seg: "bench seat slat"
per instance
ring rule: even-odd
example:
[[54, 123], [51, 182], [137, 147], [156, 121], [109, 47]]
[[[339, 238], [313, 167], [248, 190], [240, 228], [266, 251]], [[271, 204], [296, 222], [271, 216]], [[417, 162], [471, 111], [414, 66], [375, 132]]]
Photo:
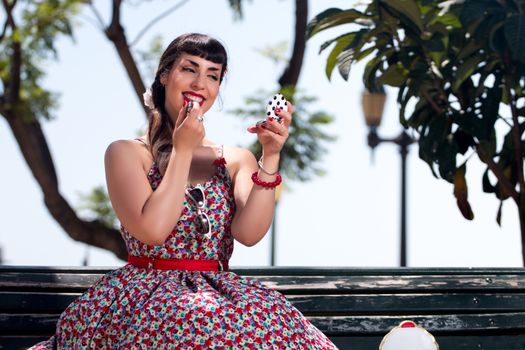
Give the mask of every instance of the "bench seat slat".
[[[348, 315], [363, 313], [374, 314], [386, 314], [390, 313], [401, 314], [419, 312], [423, 313], [436, 312], [444, 313], [449, 312], [465, 313], [499, 311], [525, 311], [525, 294], [512, 293], [478, 294], [438, 294], [380, 294], [320, 295], [288, 295], [287, 299], [302, 312], [307, 315], [321, 315], [325, 314]], [[74, 300], [81, 294], [79, 293], [0, 292], [0, 312], [29, 313], [60, 313]]]
[[333, 295], [318, 295], [304, 296], [288, 295], [287, 299], [303, 313], [312, 315], [317, 314], [348, 315], [361, 313], [370, 314], [391, 314], [424, 313], [469, 313], [515, 311], [525, 311], [525, 294], [507, 294], [503, 293], [491, 294], [437, 294], [383, 294], [379, 295], [373, 294]]
[[[525, 347], [525, 335], [515, 336], [510, 335], [502, 336], [482, 336], [436, 336], [436, 339], [440, 346], [440, 350], [470, 350], [474, 349], [495, 350], [523, 350]], [[382, 337], [378, 336], [333, 336], [329, 338], [342, 350], [348, 349], [355, 350], [364, 350], [377, 349], [381, 341]], [[0, 336], [0, 349], [11, 350], [25, 350], [30, 346], [47, 339], [49, 336]]]
[[317, 316], [308, 317], [317, 327], [327, 334], [335, 335], [340, 334], [358, 335], [361, 334], [372, 334], [385, 335], [388, 330], [396, 326], [401, 322], [405, 320], [411, 320], [435, 335], [442, 333], [481, 332], [489, 334], [491, 332], [520, 332], [520, 334], [525, 334], [525, 312], [518, 312], [516, 313], [484, 314], [464, 314], [423, 315], [419, 314], [415, 315], [389, 316], [380, 315], [374, 316], [333, 316], [329, 317]]
[[[521, 313], [475, 314], [459, 315], [455, 314], [433, 315], [415, 315], [395, 316], [373, 315], [341, 316], [307, 316], [307, 318], [323, 332], [329, 335], [355, 335], [372, 334], [383, 335], [404, 320], [412, 320], [433, 334], [463, 332], [467, 331], [472, 332], [520, 332], [525, 334], [525, 312]], [[43, 332], [53, 333], [58, 319], [58, 314], [43, 314], [39, 315], [27, 314], [8, 315], [0, 314], [0, 335], [16, 334], [37, 335]]]
[[[476, 336], [438, 336], [435, 337], [441, 350], [473, 350], [477, 349], [490, 350], [521, 350], [525, 349], [525, 335], [486, 336], [482, 335]], [[333, 336], [329, 338], [342, 350], [346, 349], [355, 350], [377, 350], [381, 342], [382, 337], [378, 336], [360, 337], [345, 337]]]

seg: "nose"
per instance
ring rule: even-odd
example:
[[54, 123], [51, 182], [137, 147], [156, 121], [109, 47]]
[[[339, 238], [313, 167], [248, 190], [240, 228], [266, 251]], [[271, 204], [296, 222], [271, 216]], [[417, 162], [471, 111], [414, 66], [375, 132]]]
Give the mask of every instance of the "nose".
[[192, 82], [191, 87], [196, 90], [200, 90], [204, 89], [204, 82], [205, 75], [201, 74], [196, 74]]

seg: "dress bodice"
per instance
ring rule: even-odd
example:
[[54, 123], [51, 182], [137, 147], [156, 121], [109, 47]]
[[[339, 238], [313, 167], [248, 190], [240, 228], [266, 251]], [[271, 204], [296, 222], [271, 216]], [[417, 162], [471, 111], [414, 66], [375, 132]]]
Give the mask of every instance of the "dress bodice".
[[[211, 260], [229, 260], [233, 251], [233, 238], [230, 230], [235, 208], [232, 182], [226, 167], [226, 163], [222, 155], [214, 161], [215, 169], [214, 175], [202, 185], [205, 195], [205, 211], [209, 218], [211, 229], [211, 237], [206, 237], [196, 231], [195, 218], [197, 211], [191, 204], [186, 194], [180, 217], [175, 227], [162, 245], [156, 246], [146, 244], [138, 240], [121, 225], [121, 233], [125, 241], [129, 255], [149, 257], [158, 259]], [[159, 186], [162, 180], [162, 176], [156, 163], [154, 162], [147, 175], [148, 180], [153, 191]]]

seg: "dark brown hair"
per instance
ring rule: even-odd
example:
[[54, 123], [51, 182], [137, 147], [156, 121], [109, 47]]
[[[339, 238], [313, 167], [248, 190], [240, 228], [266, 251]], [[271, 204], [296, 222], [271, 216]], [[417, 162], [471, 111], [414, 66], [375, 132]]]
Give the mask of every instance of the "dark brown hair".
[[174, 126], [165, 108], [165, 88], [161, 82], [161, 76], [170, 72], [174, 64], [180, 56], [184, 53], [197, 56], [217, 64], [221, 64], [220, 82], [222, 82], [224, 76], [227, 68], [227, 54], [223, 45], [217, 40], [206, 35], [197, 33], [188, 33], [175, 38], [168, 46], [162, 55], [156, 72], [155, 79], [151, 87], [153, 103], [155, 107], [150, 114], [147, 135], [147, 141], [154, 160], [157, 164], [162, 175], [167, 167], [171, 152], [172, 146], [172, 135]]

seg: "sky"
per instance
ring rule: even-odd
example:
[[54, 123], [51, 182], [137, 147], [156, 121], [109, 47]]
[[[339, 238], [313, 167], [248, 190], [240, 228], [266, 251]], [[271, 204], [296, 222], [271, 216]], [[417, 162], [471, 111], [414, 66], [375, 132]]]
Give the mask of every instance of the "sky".
[[[361, 103], [363, 64], [353, 66], [349, 81], [345, 81], [335, 72], [330, 82], [324, 72], [327, 53], [318, 54], [320, 44], [347, 29], [343, 27], [318, 34], [308, 41], [299, 88], [318, 99], [311, 109], [328, 111], [336, 120], [324, 130], [338, 139], [329, 145], [321, 163], [327, 174], [306, 183], [288, 182], [279, 202], [276, 224], [276, 266], [396, 267], [399, 263], [400, 179], [400, 158], [397, 145], [379, 144], [373, 155], [366, 143], [367, 128], [362, 114]], [[58, 44], [59, 58], [55, 61], [44, 62], [46, 77], [42, 85], [60, 94], [56, 118], [42, 123], [56, 167], [62, 194], [76, 207], [80, 196], [105, 183], [103, 158], [106, 147], [114, 140], [134, 138], [145, 125], [145, 118], [115, 50], [99, 29], [93, 25], [93, 12], [84, 11], [75, 30], [75, 40], [61, 39]], [[473, 156], [466, 173], [470, 200], [475, 216], [473, 221], [465, 220], [457, 208], [451, 184], [433, 177], [427, 164], [418, 158], [417, 145], [412, 145], [408, 156], [407, 185], [407, 262], [410, 267], [522, 267], [520, 235], [516, 205], [508, 201], [503, 204], [501, 228], [495, 221], [499, 203], [493, 195], [482, 193], [481, 178], [485, 167]], [[157, 22], [136, 45], [146, 49], [155, 35], [161, 34], [165, 44], [184, 32], [200, 32], [214, 36], [226, 45], [230, 59], [228, 76], [221, 89], [222, 104], [217, 104], [206, 114], [206, 136], [219, 143], [249, 146], [255, 137], [246, 131], [250, 120], [232, 116], [227, 111], [240, 107], [244, 98], [262, 89], [275, 91], [282, 68], [260, 54], [258, 50], [286, 41], [293, 43], [293, 1], [273, 0], [244, 2], [244, 20], [235, 22], [227, 1], [189, 0], [168, 17]], [[43, 202], [42, 193], [23, 158], [6, 121], [0, 120], [0, 157], [4, 166], [0, 176], [0, 244], [5, 265], [80, 266], [86, 255], [91, 266], [121, 266], [125, 263], [109, 252], [73, 241], [50, 216]], [[124, 7], [123, 22], [128, 38], [133, 39], [149, 21], [173, 5], [172, 1], [158, 0]], [[231, 266], [268, 266], [270, 262], [270, 242], [268, 234], [259, 244], [249, 248], [236, 243]], [[384, 137], [393, 137], [400, 133], [395, 90], [388, 89], [383, 121], [377, 132]], [[309, 19], [329, 7], [349, 8], [354, 2], [329, 0], [317, 1], [309, 0]], [[107, 2], [100, 0], [94, 3], [106, 20], [109, 16]]]

